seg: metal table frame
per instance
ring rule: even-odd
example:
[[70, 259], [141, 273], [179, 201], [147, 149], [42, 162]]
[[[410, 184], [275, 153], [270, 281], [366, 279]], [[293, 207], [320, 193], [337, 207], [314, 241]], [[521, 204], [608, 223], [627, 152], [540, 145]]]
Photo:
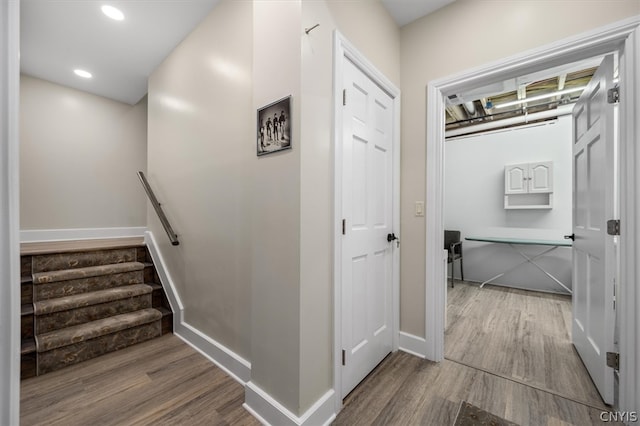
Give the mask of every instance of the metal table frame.
[[[539, 269], [568, 292], [570, 295], [573, 291], [555, 277], [535, 262], [536, 259], [560, 247], [572, 247], [572, 242], [563, 240], [543, 240], [531, 239], [509, 238], [485, 237], [465, 237], [465, 240], [483, 242], [502, 244], [507, 244], [515, 251], [522, 256], [525, 260], [505, 271], [481, 283], [480, 288], [494, 280], [514, 270], [524, 264], [531, 263]], [[535, 255], [530, 257], [521, 252], [516, 246], [525, 245], [550, 246], [550, 247]]]

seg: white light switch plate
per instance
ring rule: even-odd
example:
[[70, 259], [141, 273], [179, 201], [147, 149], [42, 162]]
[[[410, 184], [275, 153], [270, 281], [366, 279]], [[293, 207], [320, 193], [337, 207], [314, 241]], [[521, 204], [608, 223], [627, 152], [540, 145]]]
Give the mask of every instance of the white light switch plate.
[[423, 217], [424, 215], [424, 202], [422, 201], [416, 201], [415, 204], [415, 216], [418, 217]]

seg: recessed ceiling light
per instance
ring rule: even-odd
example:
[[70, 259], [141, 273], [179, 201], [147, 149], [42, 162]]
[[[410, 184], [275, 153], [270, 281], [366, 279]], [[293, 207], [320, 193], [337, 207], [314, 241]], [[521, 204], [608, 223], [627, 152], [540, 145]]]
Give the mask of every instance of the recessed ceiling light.
[[80, 69], [75, 69], [74, 72], [77, 76], [79, 76], [83, 78], [92, 78], [92, 74], [90, 72]]
[[123, 12], [116, 8], [112, 6], [108, 5], [103, 5], [101, 8], [102, 12], [107, 16], [112, 19], [120, 21], [124, 19], [124, 15]]

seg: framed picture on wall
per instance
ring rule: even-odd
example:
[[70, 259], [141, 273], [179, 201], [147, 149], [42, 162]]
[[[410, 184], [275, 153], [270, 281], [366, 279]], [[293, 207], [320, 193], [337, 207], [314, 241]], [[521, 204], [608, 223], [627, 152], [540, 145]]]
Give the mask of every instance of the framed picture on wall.
[[258, 109], [257, 114], [257, 155], [260, 156], [288, 149], [292, 147], [291, 132], [291, 119], [290, 115], [291, 107], [291, 96], [287, 96], [270, 104]]

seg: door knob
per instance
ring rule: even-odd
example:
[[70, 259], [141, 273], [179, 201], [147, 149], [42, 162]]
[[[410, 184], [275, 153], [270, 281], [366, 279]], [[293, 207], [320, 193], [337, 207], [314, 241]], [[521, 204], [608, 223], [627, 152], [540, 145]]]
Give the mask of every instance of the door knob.
[[570, 234], [572, 235], [564, 235], [564, 239], [569, 239], [573, 241], [575, 240], [575, 234]]
[[397, 236], [396, 237], [394, 233], [391, 233], [387, 235], [387, 241], [390, 242], [394, 241], [395, 239], [397, 247], [399, 247], [399, 240]]

